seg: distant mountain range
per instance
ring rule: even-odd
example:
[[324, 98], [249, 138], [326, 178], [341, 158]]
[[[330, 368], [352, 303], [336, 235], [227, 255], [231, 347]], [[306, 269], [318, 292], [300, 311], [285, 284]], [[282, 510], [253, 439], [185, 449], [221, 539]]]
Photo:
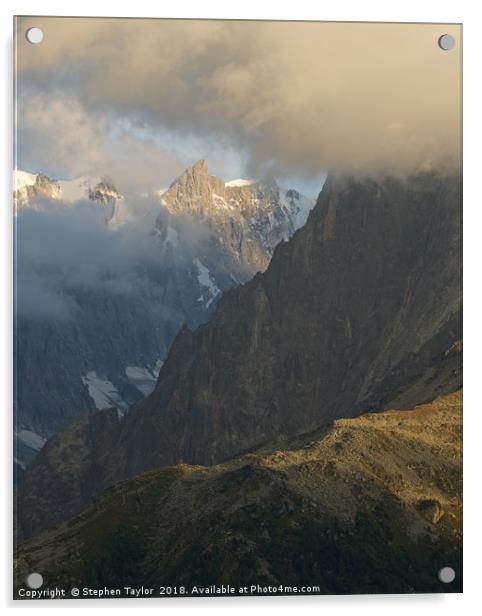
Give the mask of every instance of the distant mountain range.
[[[15, 172], [14, 181], [17, 244], [16, 385], [16, 458], [19, 474], [45, 440], [83, 413], [115, 405], [123, 413], [128, 406], [152, 391], [160, 367], [179, 328], [184, 324], [195, 327], [209, 318], [223, 290], [250, 279], [257, 272], [265, 269], [278, 242], [288, 239], [305, 221], [314, 202], [293, 189], [281, 189], [274, 179], [224, 181], [210, 174], [206, 161], [200, 160], [173, 181], [169, 188], [133, 197], [125, 197], [107, 177], [84, 177], [60, 182], [41, 173]], [[49, 308], [60, 303], [62, 314]]]
[[14, 173], [14, 204], [18, 212], [24, 209], [41, 209], [42, 200], [46, 200], [68, 204], [84, 200], [88, 200], [105, 206], [105, 222], [113, 222], [116, 212], [116, 204], [124, 200], [123, 195], [107, 180], [99, 178], [83, 177], [68, 181], [59, 181], [51, 179], [43, 173], [32, 174], [17, 169]]

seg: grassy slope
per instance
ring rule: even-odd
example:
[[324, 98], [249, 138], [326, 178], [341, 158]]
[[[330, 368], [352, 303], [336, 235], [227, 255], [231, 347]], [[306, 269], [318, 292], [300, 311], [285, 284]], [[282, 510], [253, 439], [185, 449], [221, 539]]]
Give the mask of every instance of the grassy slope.
[[[233, 584], [319, 584], [322, 593], [412, 592], [447, 592], [461, 590], [461, 467], [462, 391], [458, 391], [410, 411], [391, 411], [335, 421], [331, 428], [290, 441], [278, 442], [211, 468], [181, 465], [148, 472], [119, 484], [104, 493], [94, 505], [60, 528], [19, 546], [16, 561], [16, 583], [21, 586], [29, 571], [42, 572], [46, 586], [150, 584]], [[448, 586], [437, 580], [437, 571], [448, 564], [456, 570], [456, 580]]]

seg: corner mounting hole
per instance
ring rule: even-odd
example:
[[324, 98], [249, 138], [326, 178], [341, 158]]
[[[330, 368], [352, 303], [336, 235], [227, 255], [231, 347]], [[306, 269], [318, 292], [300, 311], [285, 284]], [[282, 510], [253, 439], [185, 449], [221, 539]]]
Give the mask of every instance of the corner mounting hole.
[[26, 580], [27, 586], [32, 589], [36, 589], [40, 588], [43, 584], [43, 576], [39, 573], [34, 572], [29, 574]]
[[439, 47], [443, 50], [448, 51], [454, 48], [455, 44], [455, 40], [453, 36], [449, 34], [443, 34], [443, 35], [439, 37], [438, 42]]
[[443, 568], [439, 570], [438, 574], [439, 580], [443, 583], [451, 583], [455, 578], [455, 572], [453, 568], [451, 567], [443, 567]]
[[32, 27], [27, 30], [25, 35], [28, 42], [32, 44], [38, 44], [42, 42], [43, 38], [43, 32], [40, 28], [36, 27]]

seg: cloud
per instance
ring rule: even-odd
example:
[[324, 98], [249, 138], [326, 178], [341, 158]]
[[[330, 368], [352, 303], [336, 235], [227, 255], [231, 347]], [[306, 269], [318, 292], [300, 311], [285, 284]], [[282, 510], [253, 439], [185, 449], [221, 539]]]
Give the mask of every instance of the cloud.
[[100, 166], [105, 158], [104, 146], [100, 135], [106, 130], [105, 124], [100, 119], [89, 114], [75, 98], [61, 93], [41, 93], [29, 90], [28, 95], [21, 98], [18, 105], [18, 147], [19, 155], [26, 160], [19, 164], [33, 171], [45, 171], [49, 168], [56, 168], [65, 174], [72, 173], [74, 177], [88, 174]]
[[102, 208], [97, 204], [82, 201], [72, 206], [46, 202], [41, 203], [41, 211], [25, 210], [19, 213], [16, 223], [17, 306], [19, 315], [29, 315], [37, 318], [68, 319], [73, 318], [78, 307], [76, 296], [78, 291], [94, 290], [117, 295], [136, 294], [142, 287], [143, 282], [139, 272], [156, 263], [159, 255], [159, 245], [141, 224], [131, 223], [128, 230], [113, 231], [105, 225]]
[[18, 116], [17, 147], [19, 168], [35, 172], [51, 173], [55, 179], [88, 176], [108, 176], [113, 178], [119, 190], [125, 194], [156, 190], [168, 183], [183, 169], [183, 164], [173, 155], [147, 136], [140, 138], [126, 122], [120, 123], [115, 116], [95, 111], [89, 111], [73, 93], [57, 89], [47, 93], [29, 86], [18, 101]]
[[[317, 172], [321, 169], [363, 170], [413, 170], [416, 166], [458, 163], [460, 156], [460, 69], [461, 29], [459, 25], [409, 24], [376, 24], [115, 19], [20, 18], [17, 59], [21, 79], [41, 84], [55, 84], [75, 93], [90, 112], [114, 113], [135, 118], [157, 129], [162, 127], [212, 138], [217, 135], [247, 152], [252, 170], [264, 166], [290, 173]], [[26, 43], [21, 33], [34, 22], [45, 31], [44, 43], [34, 48]], [[441, 52], [436, 41], [442, 31], [455, 35], [457, 45], [452, 52]]]
[[[123, 207], [136, 212], [136, 216], [129, 218], [125, 225], [112, 228], [105, 224], [103, 206], [86, 200], [66, 204], [59, 201], [38, 200], [39, 210], [30, 209], [20, 210], [16, 222], [16, 302], [17, 314], [38, 320], [76, 320], [85, 303], [84, 295], [92, 293], [101, 298], [107, 295], [132, 297], [140, 302], [149, 297], [147, 304], [157, 318], [168, 315], [170, 308], [163, 307], [166, 290], [180, 271], [184, 277], [189, 272], [193, 258], [201, 252], [201, 246], [210, 242], [212, 235], [208, 226], [179, 216], [173, 217], [159, 206], [158, 199], [137, 197], [136, 202], [123, 203]], [[170, 225], [175, 228], [177, 241], [175, 249], [159, 233]]]
[[24, 277], [18, 279], [16, 290], [16, 304], [15, 317], [26, 317], [38, 321], [50, 320], [56, 322], [63, 321], [71, 321], [75, 311], [75, 306], [57, 289], [49, 287], [44, 280], [34, 270], [29, 270]]

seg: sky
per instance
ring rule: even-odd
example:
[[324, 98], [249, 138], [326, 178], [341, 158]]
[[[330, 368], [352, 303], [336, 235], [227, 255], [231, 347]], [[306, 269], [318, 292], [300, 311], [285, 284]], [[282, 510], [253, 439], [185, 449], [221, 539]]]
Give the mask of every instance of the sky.
[[[256, 178], [270, 172], [283, 184], [296, 187], [314, 197], [325, 173], [348, 173], [370, 175], [385, 173], [404, 174], [436, 166], [457, 166], [460, 162], [461, 118], [461, 26], [457, 25], [168, 20], [25, 17], [17, 19], [16, 57], [17, 69], [17, 167], [33, 172], [42, 171], [59, 180], [85, 175], [108, 175], [125, 194], [159, 189], [169, 184], [185, 167], [202, 158], [208, 159], [210, 171], [226, 181], [238, 177]], [[26, 42], [25, 31], [32, 26], [42, 27], [44, 39], [38, 46]], [[439, 35], [451, 33], [457, 42], [453, 51], [442, 51], [437, 44]]]

